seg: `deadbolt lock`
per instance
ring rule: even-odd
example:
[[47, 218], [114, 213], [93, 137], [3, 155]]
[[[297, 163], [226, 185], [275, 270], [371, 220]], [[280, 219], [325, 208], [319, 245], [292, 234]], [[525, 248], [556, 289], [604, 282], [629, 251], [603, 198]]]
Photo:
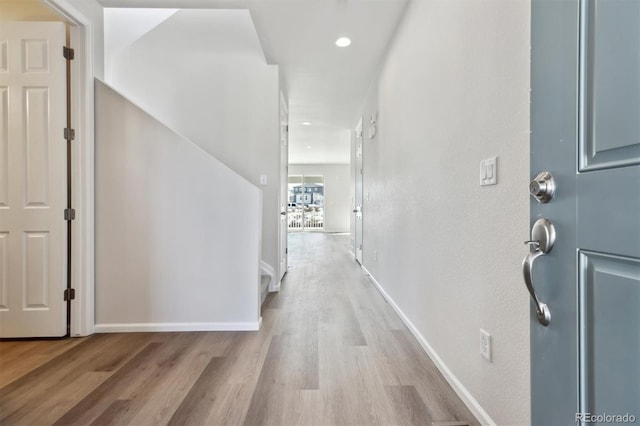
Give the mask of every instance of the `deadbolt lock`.
[[547, 203], [553, 198], [555, 191], [555, 182], [553, 176], [548, 172], [544, 171], [537, 175], [534, 180], [531, 181], [529, 185], [529, 191], [532, 196], [540, 203]]

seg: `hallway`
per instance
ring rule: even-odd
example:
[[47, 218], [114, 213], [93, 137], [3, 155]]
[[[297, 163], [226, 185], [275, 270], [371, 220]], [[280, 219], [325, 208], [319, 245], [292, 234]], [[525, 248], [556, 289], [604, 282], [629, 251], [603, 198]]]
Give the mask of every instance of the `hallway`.
[[476, 420], [455, 394], [405, 326], [348, 254], [349, 235], [315, 233], [295, 233], [289, 235], [290, 268], [279, 293], [270, 295], [263, 306], [263, 326], [259, 332], [226, 332], [101, 334], [87, 338], [62, 341], [0, 342], [0, 424], [173, 424], [214, 425], [218, 424], [325, 425], [387, 425], [476, 424]]

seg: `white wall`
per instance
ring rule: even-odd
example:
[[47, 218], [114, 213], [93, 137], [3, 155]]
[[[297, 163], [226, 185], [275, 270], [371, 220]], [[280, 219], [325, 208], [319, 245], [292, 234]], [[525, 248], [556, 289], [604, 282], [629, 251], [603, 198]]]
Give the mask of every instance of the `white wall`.
[[[278, 269], [279, 177], [279, 76], [277, 65], [267, 65], [248, 11], [244, 10], [180, 10], [135, 42], [122, 50], [110, 60], [112, 81], [109, 83], [166, 125], [194, 142], [245, 178], [263, 190], [263, 260]], [[260, 185], [261, 174], [267, 175], [268, 185]]]
[[172, 15], [176, 13], [178, 9], [125, 8], [106, 8], [104, 11], [104, 28], [105, 32], [104, 37], [105, 44], [104, 49], [105, 75], [105, 81], [111, 81], [111, 59], [123, 49], [127, 47], [145, 34], [150, 31]]
[[257, 329], [259, 319], [259, 279], [261, 204], [261, 191], [195, 145], [171, 131], [107, 86], [97, 81], [96, 97], [96, 331], [120, 331]]
[[301, 175], [316, 176], [320, 175], [324, 176], [324, 230], [327, 232], [349, 232], [351, 211], [350, 202], [350, 193], [349, 180], [350, 168], [349, 164], [291, 164], [289, 167], [289, 175]]
[[[528, 237], [529, 119], [529, 53], [530, 5], [528, 1], [496, 0], [419, 0], [411, 3], [383, 67], [381, 77], [363, 111], [366, 124], [371, 113], [378, 110], [378, 137], [364, 142], [364, 189], [372, 198], [364, 203], [364, 264], [449, 370], [461, 384], [458, 389], [479, 414], [489, 414], [482, 420], [499, 424], [529, 424], [529, 300], [521, 276], [521, 261], [527, 250], [521, 243]], [[498, 186], [479, 187], [479, 160], [498, 155]], [[479, 355], [479, 328], [493, 335], [493, 361], [488, 362]], [[377, 249], [378, 261], [372, 256]]]

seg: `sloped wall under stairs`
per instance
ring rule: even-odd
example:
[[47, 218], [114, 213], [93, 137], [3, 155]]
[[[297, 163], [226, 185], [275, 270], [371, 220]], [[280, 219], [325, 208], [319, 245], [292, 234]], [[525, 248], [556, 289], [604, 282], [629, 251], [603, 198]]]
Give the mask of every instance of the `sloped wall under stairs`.
[[96, 331], [255, 330], [260, 326], [260, 277], [262, 202], [261, 191], [195, 144], [171, 130], [99, 80], [96, 89]]
[[[111, 80], [106, 82], [173, 130], [189, 139], [263, 191], [262, 260], [277, 269], [279, 264], [278, 245], [278, 225], [280, 220], [279, 193], [280, 126], [279, 121], [279, 66], [267, 64], [248, 10], [213, 10], [183, 9], [174, 13], [109, 58], [107, 62]], [[106, 20], [107, 34], [126, 30], [131, 24], [121, 20]], [[267, 176], [267, 184], [260, 184], [260, 175]]]

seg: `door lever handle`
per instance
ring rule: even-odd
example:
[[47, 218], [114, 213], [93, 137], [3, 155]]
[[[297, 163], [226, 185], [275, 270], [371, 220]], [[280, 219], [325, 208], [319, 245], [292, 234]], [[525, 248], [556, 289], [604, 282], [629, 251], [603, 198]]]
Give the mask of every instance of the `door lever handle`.
[[536, 315], [539, 323], [545, 326], [549, 325], [551, 315], [548, 306], [537, 297], [533, 283], [532, 267], [535, 260], [540, 257], [550, 252], [555, 242], [556, 235], [555, 228], [551, 222], [544, 218], [540, 218], [534, 224], [531, 231], [531, 240], [524, 242], [530, 246], [530, 251], [524, 259], [522, 265], [523, 275], [526, 287], [536, 307]]
[[523, 261], [523, 270], [524, 280], [528, 291], [536, 307], [536, 315], [538, 320], [542, 325], [547, 326], [550, 322], [550, 312], [547, 305], [539, 300], [537, 296], [533, 285], [532, 268], [534, 261], [539, 257], [544, 255], [545, 253], [536, 248], [527, 255]]
[[525, 245], [529, 245], [536, 250], [539, 250], [540, 245], [540, 241], [537, 241], [529, 240], [524, 242]]

